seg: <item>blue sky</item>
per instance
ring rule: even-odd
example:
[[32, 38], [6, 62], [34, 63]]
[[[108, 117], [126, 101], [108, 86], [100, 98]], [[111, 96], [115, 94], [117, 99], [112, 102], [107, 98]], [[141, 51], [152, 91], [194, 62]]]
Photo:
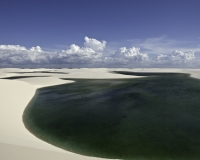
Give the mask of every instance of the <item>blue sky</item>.
[[[39, 46], [46, 51], [56, 51], [65, 50], [70, 47], [71, 44], [75, 44], [81, 47], [87, 47], [83, 45], [85, 36], [100, 41], [98, 42], [107, 41], [106, 46], [102, 52], [103, 56], [104, 57], [114, 53], [120, 48], [125, 47], [129, 48], [133, 47], [140, 48], [140, 52], [147, 54], [151, 57], [160, 54], [170, 54], [174, 50], [178, 50], [184, 52], [188, 50], [195, 50], [195, 56], [198, 57], [200, 52], [200, 12], [199, 8], [200, 4], [200, 0], [56, 0], [18, 0], [14, 1], [10, 0], [0, 0], [0, 17], [1, 21], [0, 30], [0, 45], [18, 45], [26, 47], [28, 49], [35, 46]], [[5, 53], [5, 51], [1, 51], [0, 53]]]

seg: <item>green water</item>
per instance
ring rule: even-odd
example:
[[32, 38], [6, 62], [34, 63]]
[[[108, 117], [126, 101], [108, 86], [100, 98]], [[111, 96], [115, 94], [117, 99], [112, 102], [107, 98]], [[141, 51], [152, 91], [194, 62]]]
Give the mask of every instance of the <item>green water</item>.
[[[39, 89], [34, 97], [25, 110], [23, 117], [23, 121], [27, 129], [36, 136], [44, 141], [69, 151], [84, 155], [107, 158], [131, 160], [195, 160], [200, 159], [200, 80], [191, 78], [186, 74], [153, 74], [148, 77], [136, 79], [91, 80], [87, 79], [76, 79], [75, 83], [49, 87]], [[124, 72], [120, 74], [132, 74], [129, 72]]]
[[1, 79], [6, 79], [13, 80], [17, 79], [28, 78], [41, 77], [50, 77], [48, 76], [10, 76], [12, 77], [8, 77], [0, 78]]

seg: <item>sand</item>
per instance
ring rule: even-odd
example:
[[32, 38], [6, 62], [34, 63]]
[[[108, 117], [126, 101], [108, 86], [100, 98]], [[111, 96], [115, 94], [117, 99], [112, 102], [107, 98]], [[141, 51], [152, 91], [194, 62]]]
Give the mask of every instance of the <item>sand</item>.
[[[190, 73], [192, 77], [200, 79], [200, 69], [161, 69], [157, 68], [149, 69], [105, 69], [107, 68], [101, 69], [41, 69], [24, 69], [10, 68], [8, 69], [0, 69], [0, 78], [14, 76], [48, 76], [46, 77], [35, 77], [19, 79], [11, 80], [4, 79], [0, 79], [0, 124], [1, 128], [0, 133], [0, 158], [5, 160], [16, 159], [38, 159], [36, 160], [55, 159], [59, 160], [66, 159], [78, 159], [82, 160], [87, 159], [98, 159], [100, 158], [87, 157], [68, 152], [53, 146], [37, 138], [28, 131], [24, 126], [22, 119], [22, 115], [25, 108], [34, 95], [37, 88], [68, 83], [72, 83], [75, 81], [69, 80], [62, 80], [58, 78], [77, 78], [100, 79], [130, 78], [140, 78], [137, 76], [131, 76], [116, 74], [111, 73], [111, 71], [122, 71], [145, 72], [162, 72], [185, 73]], [[35, 71], [45, 71], [60, 72], [58, 73], [35, 73]], [[34, 72], [32, 73], [22, 73], [23, 72]], [[21, 73], [15, 73], [20, 71]]]
[[24, 109], [27, 105], [34, 95], [36, 90], [36, 87], [28, 83], [19, 81], [11, 80], [0, 80], [0, 124], [1, 128], [0, 133], [0, 142], [19, 145], [21, 146], [25, 146], [37, 148], [51, 150], [57, 151], [61, 150], [56, 148], [52, 149], [51, 145], [50, 145], [39, 140], [34, 136], [27, 131], [22, 122], [22, 116]]
[[57, 152], [50, 151], [33, 148], [20, 146], [8, 144], [2, 143], [0, 143], [0, 158], [3, 160], [101, 160], [101, 158], [96, 158], [83, 156], [75, 154], [69, 154]]

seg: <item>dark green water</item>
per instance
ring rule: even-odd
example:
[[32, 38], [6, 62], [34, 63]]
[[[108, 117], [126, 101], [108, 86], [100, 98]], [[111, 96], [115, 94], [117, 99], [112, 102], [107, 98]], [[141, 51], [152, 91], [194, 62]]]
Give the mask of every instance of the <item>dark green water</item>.
[[6, 79], [13, 80], [17, 79], [28, 78], [41, 77], [50, 77], [48, 76], [13, 76], [9, 77], [1, 78], [0, 79]]
[[[186, 74], [160, 74], [157, 75], [153, 74], [146, 78], [132, 79], [99, 80], [77, 79], [75, 83], [63, 85], [48, 87], [37, 90], [37, 93], [24, 111], [23, 120], [26, 128], [37, 137], [51, 144], [69, 151], [84, 155], [107, 158], [131, 160], [196, 160], [200, 159], [200, 80], [191, 78]], [[120, 74], [130, 74], [130, 72]]]

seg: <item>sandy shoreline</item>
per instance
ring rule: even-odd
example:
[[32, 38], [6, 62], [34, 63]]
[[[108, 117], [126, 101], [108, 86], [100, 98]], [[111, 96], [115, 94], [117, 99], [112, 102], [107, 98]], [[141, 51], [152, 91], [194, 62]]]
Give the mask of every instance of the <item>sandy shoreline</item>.
[[[27, 131], [22, 122], [22, 115], [25, 108], [34, 95], [37, 88], [68, 83], [72, 83], [75, 81], [67, 80], [62, 80], [58, 78], [79, 78], [98, 79], [131, 78], [138, 78], [138, 76], [129, 76], [117, 74], [109, 73], [112, 71], [122, 71], [145, 72], [162, 72], [185, 73], [190, 73], [193, 78], [200, 78], [200, 69], [160, 69], [156, 68], [152, 69], [18, 69], [12, 68], [10, 69], [0, 69], [0, 78], [14, 76], [49, 76], [47, 77], [37, 77], [18, 79], [14, 80], [0, 79], [0, 124], [1, 128], [0, 133], [0, 157], [5, 160], [9, 159], [16, 159], [13, 157], [20, 156], [19, 159], [28, 159], [27, 156], [37, 156], [36, 160], [37, 159], [43, 160], [52, 158], [54, 154], [57, 160], [61, 160], [65, 158], [74, 159], [98, 159], [100, 158], [86, 157], [71, 153], [55, 147], [40, 140]], [[62, 72], [68, 74], [54, 73], [36, 73], [34, 71], [43, 71]], [[17, 73], [15, 72], [34, 72], [34, 73]]]

